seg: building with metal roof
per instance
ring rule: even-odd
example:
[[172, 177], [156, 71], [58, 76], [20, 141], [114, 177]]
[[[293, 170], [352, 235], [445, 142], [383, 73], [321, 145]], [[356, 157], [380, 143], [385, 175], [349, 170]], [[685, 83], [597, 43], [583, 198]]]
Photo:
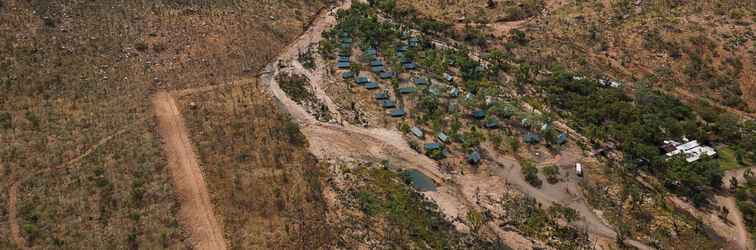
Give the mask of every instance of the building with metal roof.
[[415, 78], [414, 81], [415, 84], [418, 85], [426, 85], [428, 84], [428, 80], [425, 78]]
[[404, 88], [399, 88], [398, 90], [400, 94], [411, 94], [416, 92], [416, 89], [412, 87], [402, 87]]
[[447, 143], [449, 139], [447, 135], [445, 133], [441, 132], [439, 132], [437, 136], [437, 138], [440, 142]]
[[446, 81], [451, 82], [454, 80], [454, 77], [448, 73], [444, 73], [443, 76]]
[[381, 101], [381, 105], [384, 109], [393, 108], [395, 107], [395, 103], [393, 101], [386, 99], [382, 100]]
[[459, 96], [460, 94], [460, 89], [456, 87], [453, 87], [450, 91], [450, 93], [449, 93], [451, 97], [455, 97], [455, 98]]
[[374, 82], [369, 82], [365, 84], [366, 89], [370, 90], [379, 88], [380, 86], [379, 87], [378, 83]]
[[341, 77], [344, 79], [350, 79], [354, 77], [354, 72], [350, 71], [346, 71], [341, 74]]
[[348, 62], [340, 62], [336, 64], [337, 68], [342, 69], [346, 69], [351, 67], [351, 64]]
[[384, 71], [379, 74], [379, 75], [381, 79], [390, 79], [395, 77], [396, 75], [396, 73], [394, 72]]
[[410, 63], [403, 64], [403, 68], [406, 70], [413, 70], [417, 68], [417, 66], [414, 62], [410, 62]]
[[524, 136], [524, 141], [529, 144], [536, 144], [540, 142], [540, 136], [536, 134], [529, 132]]
[[568, 138], [566, 134], [567, 133], [560, 133], [558, 137], [556, 142], [561, 145], [562, 144], [566, 143], [566, 142]]
[[374, 96], [376, 100], [381, 100], [388, 99], [389, 97], [388, 93], [384, 91], [385, 92], [376, 93]]
[[380, 60], [376, 60], [378, 59], [374, 60], [370, 62], [370, 66], [374, 67], [377, 66], [382, 66], [384, 65], [382, 61]]
[[368, 48], [365, 52], [366, 56], [367, 55], [373, 56], [377, 54], [377, 50], [374, 48]]
[[419, 138], [423, 138], [424, 134], [422, 130], [420, 128], [416, 127], [412, 127], [410, 130], [411, 133], [415, 135], [415, 136]]
[[477, 110], [473, 112], [472, 115], [474, 119], [478, 119], [478, 120], [482, 119], [486, 117], [486, 114], [484, 110]]
[[406, 112], [401, 108], [397, 108], [390, 112], [390, 116], [395, 117], [402, 117], [406, 115]]
[[481, 159], [481, 155], [480, 154], [477, 150], [473, 150], [472, 152], [468, 154], [467, 159], [468, 163], [475, 165], [480, 163]]
[[365, 77], [359, 77], [356, 79], [356, 83], [360, 85], [366, 84], [370, 82], [369, 78]]
[[425, 144], [425, 150], [428, 151], [439, 150], [443, 149], [443, 145], [439, 143], [427, 143], [429, 144]]
[[384, 71], [385, 70], [384, 66], [374, 66], [376, 67], [371, 67], [371, 71], [375, 73], [379, 73]]
[[484, 128], [491, 129], [495, 129], [499, 127], [499, 124], [497, 119], [488, 119], [484, 124]]
[[341, 56], [338, 58], [338, 62], [350, 62], [350, 58], [346, 56]]

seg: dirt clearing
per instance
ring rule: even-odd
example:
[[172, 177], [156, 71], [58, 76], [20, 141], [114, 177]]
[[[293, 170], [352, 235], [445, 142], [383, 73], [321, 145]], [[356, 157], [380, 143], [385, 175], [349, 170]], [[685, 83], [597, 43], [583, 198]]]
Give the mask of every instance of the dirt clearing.
[[226, 244], [223, 235], [221, 226], [215, 216], [205, 183], [192, 145], [190, 141], [180, 113], [172, 96], [166, 92], [156, 93], [153, 99], [153, 106], [158, 123], [158, 131], [163, 139], [165, 152], [167, 156], [169, 166], [176, 190], [179, 195], [182, 204], [179, 212], [190, 233], [194, 246], [198, 249], [226, 249]]

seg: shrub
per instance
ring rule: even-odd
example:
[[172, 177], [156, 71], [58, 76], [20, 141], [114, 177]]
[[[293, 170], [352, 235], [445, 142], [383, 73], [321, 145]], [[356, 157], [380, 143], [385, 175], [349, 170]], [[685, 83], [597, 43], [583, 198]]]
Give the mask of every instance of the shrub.
[[560, 172], [558, 167], [554, 165], [546, 166], [543, 170], [543, 174], [546, 176], [547, 180], [550, 184], [554, 184], [560, 181], [559, 176]]
[[526, 161], [522, 163], [522, 170], [521, 168], [522, 173], [525, 177], [526, 181], [532, 185], [533, 186], [539, 188], [543, 185], [542, 181], [538, 176], [538, 169], [534, 166], [532, 162]]

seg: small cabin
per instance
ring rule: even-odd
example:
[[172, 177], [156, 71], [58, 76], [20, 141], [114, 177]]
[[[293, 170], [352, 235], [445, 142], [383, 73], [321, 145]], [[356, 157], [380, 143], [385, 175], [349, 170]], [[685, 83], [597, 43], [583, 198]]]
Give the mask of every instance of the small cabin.
[[354, 72], [350, 71], [346, 71], [341, 74], [342, 79], [350, 79], [354, 77]]
[[473, 151], [467, 155], [467, 162], [471, 164], [475, 165], [479, 164], [481, 160], [481, 156], [479, 152], [477, 151]]
[[399, 88], [398, 90], [400, 94], [411, 94], [416, 92], [416, 89], [412, 87], [402, 87], [404, 88]]
[[378, 84], [379, 83], [373, 82], [367, 82], [369, 83], [365, 84], [366, 89], [373, 90], [371, 89], [376, 89], [380, 87]]
[[446, 143], [449, 141], [449, 138], [445, 133], [441, 132], [437, 135], [437, 139], [441, 142]]
[[374, 60], [370, 62], [370, 66], [374, 67], [378, 66], [382, 66], [384, 65], [382, 61], [380, 60]]
[[359, 77], [356, 79], [356, 83], [360, 85], [366, 84], [370, 82], [369, 78], [365, 77]]
[[395, 107], [395, 103], [393, 101], [389, 100], [381, 100], [381, 105], [384, 109], [393, 108]]
[[472, 117], [475, 119], [480, 120], [485, 118], [486, 116], [485, 111], [481, 110], [477, 110], [472, 113]]
[[540, 136], [536, 134], [529, 132], [524, 136], [524, 141], [529, 144], [536, 144], [540, 142]]
[[558, 137], [556, 142], [561, 145], [566, 143], [566, 142], [568, 138], [566, 134], [567, 133], [560, 133]]
[[420, 128], [416, 127], [412, 127], [410, 130], [411, 133], [415, 135], [415, 136], [419, 138], [423, 138], [424, 134], [422, 130]]
[[385, 70], [384, 66], [373, 66], [375, 67], [371, 67], [371, 71], [375, 73], [379, 73], [384, 71]]
[[410, 63], [403, 64], [403, 68], [406, 70], [414, 70], [418, 67], [417, 66], [414, 62], [410, 62]]
[[414, 81], [415, 84], [418, 85], [426, 85], [428, 84], [428, 80], [425, 78], [415, 78]]
[[377, 50], [374, 48], [368, 48], [365, 52], [365, 54], [369, 56], [373, 56], [377, 54]]
[[450, 91], [450, 96], [455, 98], [459, 96], [460, 94], [460, 89], [456, 87], [453, 87]]
[[390, 79], [395, 77], [397, 73], [385, 71], [380, 73], [380, 79]]
[[454, 77], [451, 75], [447, 73], [444, 73], [443, 76], [446, 81], [451, 82], [454, 80]]
[[430, 144], [425, 144], [425, 150], [428, 151], [438, 150], [443, 149], [443, 146], [441, 144], [437, 143], [428, 143]]
[[351, 64], [348, 62], [340, 62], [336, 64], [337, 68], [342, 69], [347, 69], [351, 67]]
[[484, 124], [484, 128], [489, 129], [495, 129], [499, 127], [499, 125], [498, 120], [494, 119], [488, 119]]
[[402, 117], [406, 115], [406, 111], [405, 113], [404, 109], [399, 108], [390, 112], [390, 116], [395, 117]]

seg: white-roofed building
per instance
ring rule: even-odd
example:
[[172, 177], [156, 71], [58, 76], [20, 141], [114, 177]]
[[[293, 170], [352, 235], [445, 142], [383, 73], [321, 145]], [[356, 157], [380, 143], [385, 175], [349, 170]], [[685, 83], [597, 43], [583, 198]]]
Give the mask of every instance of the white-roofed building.
[[684, 156], [687, 162], [694, 162], [698, 160], [705, 155], [711, 157], [716, 156], [716, 151], [712, 148], [704, 145], [700, 145], [697, 140], [693, 140], [683, 144], [681, 144], [675, 141], [665, 141], [663, 148], [669, 148], [673, 147], [675, 149], [665, 154], [668, 157], [672, 157], [681, 154]]

